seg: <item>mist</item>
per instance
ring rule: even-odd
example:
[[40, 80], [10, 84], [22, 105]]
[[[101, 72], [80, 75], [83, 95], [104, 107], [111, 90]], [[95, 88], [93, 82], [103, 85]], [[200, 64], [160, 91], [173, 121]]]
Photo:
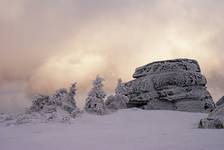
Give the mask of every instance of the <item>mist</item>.
[[207, 77], [209, 90], [216, 102], [224, 93], [224, 72], [220, 71], [224, 63], [224, 53], [223, 49], [224, 29], [224, 1], [220, 0], [175, 0], [171, 1], [161, 0], [115, 0], [111, 1], [97, 0], [57, 0], [53, 1], [49, 0], [42, 1], [28, 0], [0, 0], [0, 100], [0, 112], [9, 111], [19, 111], [29, 106], [31, 97], [37, 93], [50, 94], [55, 90], [63, 87], [68, 88], [72, 82], [78, 82], [79, 103], [83, 103], [85, 95], [91, 86], [91, 81], [99, 74], [105, 78], [105, 88], [108, 93], [112, 93], [116, 84], [117, 78], [121, 78], [125, 81], [131, 80], [136, 67], [149, 63], [153, 61], [176, 58], [192, 58], [199, 61], [203, 74]]

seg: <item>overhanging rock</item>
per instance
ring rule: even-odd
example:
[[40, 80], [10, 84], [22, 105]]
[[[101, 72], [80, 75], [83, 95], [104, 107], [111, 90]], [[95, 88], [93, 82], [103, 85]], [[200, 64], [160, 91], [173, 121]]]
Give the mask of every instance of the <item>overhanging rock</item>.
[[207, 84], [206, 78], [201, 74], [201, 70], [199, 65], [196, 60], [186, 59], [173, 59], [175, 60], [170, 60], [154, 62], [141, 67], [137, 68], [133, 76], [135, 79], [124, 84], [127, 90], [123, 94], [129, 97], [128, 107], [141, 107], [147, 109], [155, 109], [176, 110], [194, 112], [209, 112], [214, 109], [215, 105], [210, 94], [207, 90], [206, 84]]

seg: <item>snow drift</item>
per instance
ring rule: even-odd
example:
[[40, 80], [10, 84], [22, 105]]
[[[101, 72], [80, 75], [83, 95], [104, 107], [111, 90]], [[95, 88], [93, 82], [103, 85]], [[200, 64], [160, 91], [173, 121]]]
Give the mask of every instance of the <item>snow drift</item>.
[[207, 114], [199, 113], [192, 113], [172, 111], [155, 110], [151, 111], [138, 109], [125, 109], [108, 115], [94, 115], [87, 113], [85, 113], [73, 120], [71, 120], [71, 124], [52, 123], [52, 122], [47, 123], [24, 124], [21, 126], [11, 126], [5, 127], [0, 125], [0, 149], [5, 150], [14, 150], [12, 149], [21, 150], [63, 150], [61, 149], [70, 150], [118, 150], [223, 150], [224, 145], [223, 141], [224, 137], [224, 130], [215, 130], [199, 129], [197, 128], [199, 119], [207, 116]]

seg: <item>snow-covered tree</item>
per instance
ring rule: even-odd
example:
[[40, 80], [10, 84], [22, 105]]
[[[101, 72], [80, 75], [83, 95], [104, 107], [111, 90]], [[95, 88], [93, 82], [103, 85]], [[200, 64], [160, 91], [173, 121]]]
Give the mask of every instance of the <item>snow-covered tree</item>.
[[69, 91], [69, 95], [74, 98], [75, 94], [76, 96], [77, 88], [77, 83], [76, 82], [72, 84]]
[[104, 99], [106, 96], [106, 94], [104, 90], [103, 89], [103, 83], [101, 83], [105, 80], [102, 78], [101, 78], [98, 74], [96, 78], [93, 82], [93, 86], [89, 93], [88, 92], [88, 97], [86, 99], [85, 109], [87, 112], [99, 114], [101, 115], [105, 113], [105, 108]]
[[33, 98], [32, 103], [32, 107], [31, 105], [30, 111], [36, 112], [41, 111], [43, 110], [45, 106], [50, 105], [49, 100], [49, 96], [45, 95], [35, 95]]
[[114, 95], [109, 96], [105, 102], [106, 107], [109, 109], [113, 109], [117, 110], [118, 109], [122, 109], [127, 108], [127, 104], [129, 100], [129, 98], [123, 94], [126, 92], [126, 88], [125, 88], [124, 84], [123, 84], [121, 79], [118, 79], [117, 87], [116, 87], [115, 91], [115, 95], [113, 96]]
[[75, 84], [72, 84], [69, 90], [69, 91], [66, 96], [65, 99], [62, 104], [62, 108], [70, 113], [72, 113], [76, 108], [77, 110], [75, 98], [74, 97], [76, 94], [77, 89], [76, 86], [77, 83], [73, 83]]
[[115, 109], [113, 110], [123, 109], [127, 108], [127, 104], [129, 100], [128, 97], [120, 94], [116, 95], [112, 96], [114, 95], [112, 95], [107, 98], [105, 102], [105, 104], [108, 109]]
[[53, 105], [61, 106], [63, 102], [67, 100], [67, 97], [68, 93], [67, 89], [63, 88], [61, 89], [59, 89], [56, 91], [55, 92], [52, 96], [49, 97], [49, 100], [52, 106]]
[[127, 91], [126, 86], [125, 88], [123, 81], [122, 83], [122, 79], [119, 78], [117, 82], [117, 85], [115, 90], [115, 94], [118, 94], [125, 95], [125, 94]]
[[21, 123], [33, 120], [33, 118], [37, 118], [41, 120], [47, 121], [52, 120], [56, 120], [64, 122], [68, 121], [70, 117], [75, 117], [81, 112], [79, 108], [77, 108], [75, 100], [76, 90], [77, 92], [76, 83], [75, 83], [73, 84], [72, 84], [68, 92], [68, 90], [63, 88], [56, 91], [52, 96], [42, 95], [38, 95], [33, 98], [32, 105], [26, 112], [26, 114], [22, 114], [17, 117], [17, 123]]

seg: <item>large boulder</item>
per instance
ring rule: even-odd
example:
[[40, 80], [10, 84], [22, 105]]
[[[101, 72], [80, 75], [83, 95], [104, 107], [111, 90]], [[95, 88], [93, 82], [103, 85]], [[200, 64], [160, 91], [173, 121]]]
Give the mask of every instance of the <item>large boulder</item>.
[[206, 86], [207, 82], [206, 78], [201, 74], [201, 70], [199, 65], [196, 60], [186, 59], [173, 59], [175, 60], [160, 61], [151, 63], [141, 67], [137, 68], [133, 76], [135, 79], [126, 83], [125, 84], [126, 89], [123, 94], [129, 97], [128, 107], [140, 107], [146, 109], [155, 109], [176, 110], [192, 112], [208, 112], [212, 111], [215, 107], [214, 103], [210, 94], [207, 90]]
[[209, 114], [207, 118], [201, 119], [199, 124], [199, 128], [210, 128], [223, 129], [224, 127], [224, 104], [223, 104], [219, 106], [216, 109], [210, 113]]

